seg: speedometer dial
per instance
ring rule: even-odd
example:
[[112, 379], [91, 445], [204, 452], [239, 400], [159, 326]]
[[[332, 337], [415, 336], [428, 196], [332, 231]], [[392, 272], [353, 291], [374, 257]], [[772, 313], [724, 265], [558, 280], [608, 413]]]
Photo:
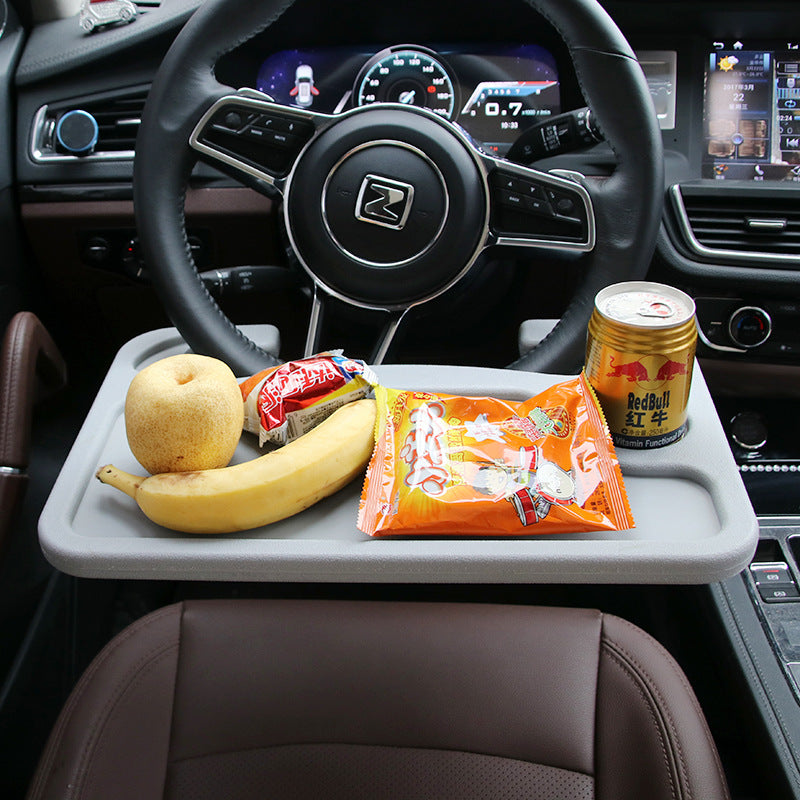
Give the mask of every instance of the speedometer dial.
[[383, 102], [397, 103], [425, 108], [448, 119], [452, 117], [455, 107], [455, 91], [453, 82], [442, 62], [426, 49], [413, 46], [399, 46], [382, 51], [372, 58], [364, 67], [357, 78], [354, 90], [357, 106]]

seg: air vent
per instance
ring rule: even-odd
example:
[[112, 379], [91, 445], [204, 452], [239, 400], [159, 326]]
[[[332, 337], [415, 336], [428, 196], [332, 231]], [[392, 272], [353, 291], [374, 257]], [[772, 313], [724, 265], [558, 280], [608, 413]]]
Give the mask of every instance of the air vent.
[[97, 121], [99, 130], [95, 152], [129, 152], [134, 151], [136, 137], [140, 123], [147, 94], [143, 94], [133, 96], [116, 98], [96, 104], [87, 104], [86, 110], [94, 116]]
[[[138, 87], [126, 91], [76, 99], [42, 107], [37, 113], [32, 134], [32, 158], [39, 162], [90, 160], [133, 159], [136, 139], [147, 94], [148, 87]], [[60, 122], [66, 115], [82, 112], [91, 116], [97, 126], [96, 144], [85, 155], [70, 151], [70, 144], [57, 134]]]
[[795, 195], [786, 193], [783, 197], [772, 194], [760, 196], [753, 192], [737, 194], [688, 191], [672, 186], [673, 207], [680, 223], [685, 242], [694, 253], [703, 257], [747, 262], [755, 266], [773, 267], [780, 264], [796, 266], [800, 263], [800, 203]]

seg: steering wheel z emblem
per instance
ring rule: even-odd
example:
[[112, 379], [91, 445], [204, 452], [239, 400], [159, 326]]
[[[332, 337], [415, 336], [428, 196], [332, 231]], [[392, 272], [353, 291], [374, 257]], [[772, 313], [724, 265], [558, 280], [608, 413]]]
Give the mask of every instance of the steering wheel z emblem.
[[356, 202], [355, 215], [358, 220], [401, 231], [408, 220], [412, 205], [415, 188], [409, 184], [369, 173], [363, 179]]

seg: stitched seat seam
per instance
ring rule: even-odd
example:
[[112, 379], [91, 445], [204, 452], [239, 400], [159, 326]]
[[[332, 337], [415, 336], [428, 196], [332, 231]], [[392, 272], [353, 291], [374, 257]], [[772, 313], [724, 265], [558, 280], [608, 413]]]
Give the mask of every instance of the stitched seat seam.
[[[670, 783], [672, 797], [678, 799], [684, 796], [679, 778], [675, 758], [671, 758], [671, 752], [670, 745], [675, 745], [669, 734], [669, 729], [662, 715], [663, 710], [655, 700], [649, 690], [649, 686], [640, 672], [608, 641], [603, 641], [602, 645], [611, 661], [617, 665], [623, 673], [630, 681], [644, 702], [650, 714], [656, 732], [658, 736], [666, 770]], [[686, 793], [685, 798], [689, 800], [690, 794]]]

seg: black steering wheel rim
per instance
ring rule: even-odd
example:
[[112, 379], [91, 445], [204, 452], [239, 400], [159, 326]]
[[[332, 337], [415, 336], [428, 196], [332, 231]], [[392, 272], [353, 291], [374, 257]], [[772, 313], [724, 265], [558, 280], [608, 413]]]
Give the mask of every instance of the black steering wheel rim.
[[[250, 374], [277, 361], [240, 332], [224, 314], [198, 277], [185, 231], [184, 198], [196, 154], [188, 144], [194, 128], [213, 103], [234, 90], [217, 82], [213, 69], [220, 57], [272, 25], [295, 0], [207, 0], [181, 31], [165, 57], [152, 85], [138, 137], [134, 176], [134, 199], [137, 225], [143, 252], [155, 287], [171, 319], [193, 350], [223, 359], [239, 374]], [[510, 366], [517, 369], [546, 372], [572, 372], [582, 364], [586, 327], [596, 293], [607, 284], [644, 278], [654, 250], [663, 204], [663, 164], [660, 133], [645, 79], [633, 52], [614, 22], [595, 0], [520, 0], [542, 14], [564, 40], [572, 59], [581, 90], [618, 161], [611, 177], [585, 183], [594, 202], [596, 235], [594, 250], [584, 256], [585, 272], [577, 290], [554, 331], [530, 353]]]

